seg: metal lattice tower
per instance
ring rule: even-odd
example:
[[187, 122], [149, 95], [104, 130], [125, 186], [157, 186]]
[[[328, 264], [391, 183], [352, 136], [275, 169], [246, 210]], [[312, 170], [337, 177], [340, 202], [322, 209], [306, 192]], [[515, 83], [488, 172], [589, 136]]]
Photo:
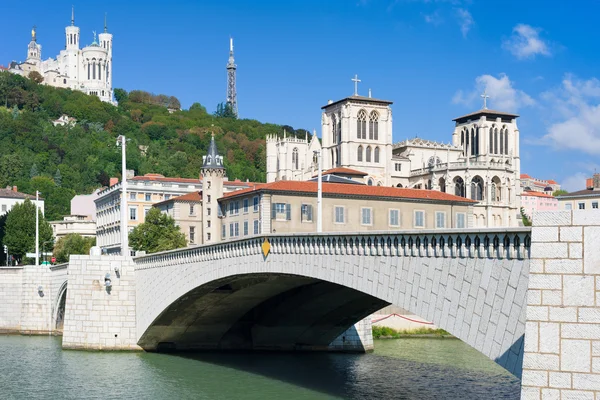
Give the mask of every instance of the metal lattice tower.
[[226, 103], [231, 106], [232, 109], [236, 116], [238, 116], [237, 93], [236, 88], [236, 71], [237, 67], [234, 61], [233, 44], [233, 40], [234, 39], [230, 38], [230, 47], [229, 58], [227, 66], [227, 92]]

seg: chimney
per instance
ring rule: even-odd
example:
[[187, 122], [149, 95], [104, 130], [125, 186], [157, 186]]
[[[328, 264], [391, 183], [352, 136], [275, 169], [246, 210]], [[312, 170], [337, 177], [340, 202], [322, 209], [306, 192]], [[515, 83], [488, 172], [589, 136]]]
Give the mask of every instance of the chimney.
[[18, 192], [18, 190], [17, 186], [12, 186], [12, 191], [14, 192]]
[[111, 187], [115, 185], [119, 182], [119, 179], [116, 177], [111, 177], [109, 183], [109, 187]]
[[593, 178], [586, 178], [586, 189], [590, 190], [593, 189], [594, 185], [593, 184]]

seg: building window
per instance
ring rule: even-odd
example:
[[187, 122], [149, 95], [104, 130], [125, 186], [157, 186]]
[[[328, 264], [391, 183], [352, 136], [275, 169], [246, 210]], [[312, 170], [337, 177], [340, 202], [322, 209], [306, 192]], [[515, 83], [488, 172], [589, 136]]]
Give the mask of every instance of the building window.
[[193, 226], [189, 228], [189, 240], [191, 244], [193, 244], [195, 240], [195, 226], [194, 228]]
[[233, 237], [234, 237], [234, 225], [235, 224], [231, 223], [229, 225], [229, 230], [230, 230], [229, 234], [230, 238]]
[[130, 213], [130, 220], [137, 220], [137, 208], [131, 208], [129, 209]]
[[258, 196], [254, 196], [253, 199], [253, 210], [254, 212], [258, 212], [259, 210], [259, 198]]
[[211, 226], [211, 220], [207, 220], [207, 228], [210, 228]]
[[358, 162], [362, 162], [363, 160], [363, 147], [361, 146], [359, 146], [357, 150], [357, 160]]
[[592, 202], [592, 209], [598, 209], [598, 203], [599, 202], [596, 201]]
[[281, 220], [291, 220], [291, 204], [283, 203], [275, 203], [273, 204], [272, 215], [272, 219]]
[[207, 216], [210, 216], [211, 214], [211, 209], [209, 206], [207, 209]]
[[234, 214], [237, 215], [239, 214], [240, 207], [240, 203], [241, 202], [237, 201], [236, 200], [234, 210]]
[[194, 215], [194, 204], [190, 204], [189, 207], [189, 215], [192, 216]]
[[129, 199], [132, 200], [136, 200], [136, 193], [134, 192], [130, 192]]
[[247, 198], [243, 200], [243, 211], [244, 213], [248, 213], [249, 209], [249, 198], [248, 200]]
[[414, 214], [414, 227], [425, 227], [425, 221], [424, 217], [425, 212], [423, 211], [415, 211]]
[[458, 228], [462, 229], [466, 227], [466, 223], [465, 222], [466, 218], [466, 214], [464, 213], [456, 213], [456, 228]]
[[211, 181], [207, 181], [207, 189], [210, 189], [211, 187]]
[[222, 226], [222, 238], [225, 239], [226, 237], [226, 226], [224, 223]]
[[211, 241], [211, 233], [207, 233], [207, 241]]
[[585, 209], [585, 203], [581, 202], [579, 204], [578, 202], [578, 207], [581, 211], [581, 209]]
[[235, 233], [235, 237], [238, 237], [239, 235], [239, 223], [237, 222], [234, 223]]
[[245, 220], [243, 224], [243, 232], [244, 236], [247, 236], [249, 233], [249, 225], [247, 220]]
[[445, 228], [445, 221], [446, 213], [444, 212], [436, 212], [436, 228]]
[[6, 212], [7, 210], [7, 206], [8, 205], [4, 204], [2, 206], [2, 212]]
[[357, 139], [366, 139], [367, 117], [367, 112], [363, 109], [359, 111], [357, 118]]
[[308, 204], [302, 204], [301, 207], [301, 221], [304, 222], [312, 222], [313, 219], [312, 214], [313, 214], [312, 205]]
[[207, 195], [207, 203], [210, 203], [211, 201], [211, 195]]
[[259, 230], [259, 220], [254, 220], [253, 222], [254, 232], [253, 232], [255, 235], [260, 233]]
[[379, 116], [377, 112], [373, 110], [370, 114], [369, 123], [369, 139], [376, 140], [378, 140], [378, 120]]
[[379, 147], [375, 147], [374, 152], [374, 161], [375, 163], [379, 163], [380, 159], [379, 153], [380, 155], [380, 151]]
[[565, 206], [565, 210], [572, 210], [572, 204], [570, 203], [566, 203]]
[[372, 225], [372, 209], [370, 208], [361, 208], [361, 220], [362, 225]]
[[144, 210], [144, 217], [147, 215], [150, 209], [149, 207], [145, 207]]
[[371, 162], [371, 156], [372, 150], [370, 146], [369, 145], [366, 149], [366, 162]]
[[150, 202], [151, 200], [151, 194], [145, 194], [145, 201]]
[[299, 163], [298, 160], [298, 148], [294, 148], [292, 154], [292, 164], [293, 168], [297, 170], [298, 168]]
[[340, 224], [346, 223], [345, 222], [344, 207], [342, 206], [336, 206], [335, 209], [335, 223]]
[[229, 214], [232, 215], [234, 214], [234, 202], [230, 202], [229, 205]]
[[164, 197], [165, 200], [169, 200], [171, 197], [171, 195], [169, 194], [165, 194]]
[[396, 163], [395, 166], [395, 171], [401, 171], [401, 165], [400, 163]]
[[391, 209], [390, 211], [389, 209], [389, 225], [392, 226], [398, 226], [400, 225], [399, 220], [399, 210], [395, 209]]

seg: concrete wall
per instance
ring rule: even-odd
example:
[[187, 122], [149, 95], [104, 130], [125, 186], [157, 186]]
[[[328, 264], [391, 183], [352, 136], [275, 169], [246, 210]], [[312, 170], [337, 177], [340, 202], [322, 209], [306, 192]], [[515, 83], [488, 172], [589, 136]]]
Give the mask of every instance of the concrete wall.
[[600, 399], [600, 213], [596, 210], [567, 211], [533, 213], [533, 223], [529, 289], [527, 300], [527, 315], [522, 385], [522, 399]]
[[20, 332], [22, 292], [22, 283], [23, 267], [0, 267], [0, 332], [15, 333]]
[[[72, 256], [69, 263], [68, 270], [69, 281], [68, 285], [63, 337], [63, 348], [74, 349], [117, 350], [129, 350], [140, 349], [136, 344], [135, 320], [136, 316], [135, 287], [135, 278], [133, 266], [130, 258], [119, 256]], [[110, 273], [112, 287], [108, 291], [104, 285], [106, 273]], [[119, 271], [118, 275], [115, 271], [116, 266]]]

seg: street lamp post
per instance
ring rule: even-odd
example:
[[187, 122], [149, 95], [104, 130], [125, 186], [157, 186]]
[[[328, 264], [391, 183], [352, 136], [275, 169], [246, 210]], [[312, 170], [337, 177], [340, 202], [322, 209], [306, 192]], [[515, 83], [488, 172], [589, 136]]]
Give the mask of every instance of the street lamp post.
[[54, 240], [49, 240], [42, 243], [42, 254], [43, 262], [44, 264], [46, 260], [45, 253], [45, 245], [48, 243], [52, 243], [53, 241]]
[[35, 242], [35, 250], [36, 254], [35, 259], [35, 266], [39, 266], [39, 204], [39, 191], [36, 190], [36, 201], [35, 208], [36, 216], [35, 214], [36, 219], [36, 223]]
[[126, 144], [127, 138], [123, 135], [119, 135], [117, 139], [117, 146], [121, 145], [122, 151], [122, 181], [121, 183], [122, 187], [121, 210], [121, 255], [125, 256], [129, 255], [128, 252], [128, 240], [127, 207], [127, 198], [126, 181], [127, 177], [126, 172]]

